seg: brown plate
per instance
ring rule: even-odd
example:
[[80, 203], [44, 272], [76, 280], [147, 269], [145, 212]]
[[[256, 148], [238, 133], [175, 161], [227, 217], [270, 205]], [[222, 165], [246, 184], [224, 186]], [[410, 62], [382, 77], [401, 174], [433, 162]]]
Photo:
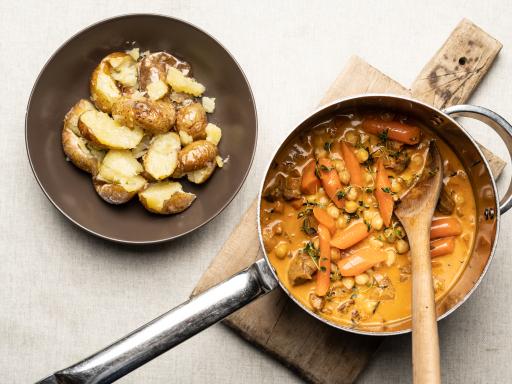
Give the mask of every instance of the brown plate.
[[[252, 162], [257, 140], [257, 118], [253, 96], [247, 80], [237, 62], [221, 44], [205, 32], [192, 25], [177, 19], [159, 15], [138, 14], [122, 16], [102, 21], [83, 30], [64, 43], [49, 60], [42, 70], [35, 84], [27, 107], [26, 124], [26, 147], [33, 172], [43, 191], [56, 208], [74, 223], [91, 234], [110, 240], [125, 243], [156, 243], [170, 240], [186, 234], [205, 224], [221, 212], [234, 197], [244, 182]], [[63, 116], [81, 98], [89, 98], [89, 78], [94, 68], [104, 56], [113, 51], [130, 49], [134, 44], [142, 50], [159, 51], [165, 50], [191, 63], [195, 77], [207, 87], [206, 95], [216, 97], [216, 111], [209, 119], [223, 128], [223, 139], [218, 147], [223, 157], [229, 156], [229, 160], [223, 169], [217, 170], [208, 182], [199, 186], [183, 181], [184, 189], [197, 194], [197, 199], [189, 209], [180, 214], [171, 216], [160, 216], [147, 212], [136, 198], [124, 206], [115, 206], [105, 203], [94, 191], [90, 175], [81, 171], [65, 159], [60, 140]]]

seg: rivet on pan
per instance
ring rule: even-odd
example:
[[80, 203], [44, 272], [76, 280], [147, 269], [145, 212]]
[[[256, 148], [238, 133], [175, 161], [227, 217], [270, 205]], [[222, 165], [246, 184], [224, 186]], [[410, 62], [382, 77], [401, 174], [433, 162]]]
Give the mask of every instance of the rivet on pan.
[[488, 220], [494, 219], [495, 215], [495, 210], [492, 208], [485, 208], [484, 213], [484, 215], [487, 221]]

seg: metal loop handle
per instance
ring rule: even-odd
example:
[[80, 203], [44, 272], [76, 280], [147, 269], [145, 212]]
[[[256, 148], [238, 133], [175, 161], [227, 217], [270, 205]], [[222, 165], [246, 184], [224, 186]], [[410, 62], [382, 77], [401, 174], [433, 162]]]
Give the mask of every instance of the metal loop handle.
[[[473, 118], [486, 124], [499, 134], [499, 135], [504, 142], [512, 160], [512, 125], [505, 120], [504, 118], [493, 111], [483, 107], [471, 105], [454, 105], [443, 110], [444, 113], [453, 117], [464, 117]], [[500, 213], [502, 214], [509, 210], [512, 206], [512, 179], [505, 194], [501, 199], [499, 203]]]

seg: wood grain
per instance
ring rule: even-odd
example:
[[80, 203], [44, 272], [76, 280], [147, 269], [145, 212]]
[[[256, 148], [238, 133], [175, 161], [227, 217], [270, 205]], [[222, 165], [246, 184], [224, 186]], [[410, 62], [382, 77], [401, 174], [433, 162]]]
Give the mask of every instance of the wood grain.
[[[303, 311], [278, 289], [235, 313], [223, 321], [227, 325], [242, 337], [279, 360], [309, 382], [316, 383], [353, 383], [381, 342], [382, 338], [356, 335], [338, 331], [318, 321]], [[262, 256], [259, 246], [256, 218], [256, 199], [243, 216], [241, 220], [198, 283], [192, 294], [197, 294], [214, 285], [249, 265]], [[362, 93], [381, 92], [403, 95], [411, 95], [411, 91], [377, 70], [359, 57], [355, 56], [349, 59], [348, 63], [321, 100], [320, 105], [328, 103], [336, 99]], [[452, 95], [442, 102], [444, 107], [451, 105], [455, 100], [462, 101], [464, 95], [469, 96], [485, 74], [496, 56], [489, 55], [485, 67], [481, 69], [469, 80], [464, 77], [454, 77], [452, 82], [445, 84], [436, 82], [434, 88], [428, 81], [424, 81], [424, 70], [417, 78], [422, 84], [413, 83], [412, 94], [422, 93], [421, 97], [442, 92], [445, 85], [450, 87]], [[464, 27], [469, 21], [464, 20], [426, 67], [435, 68], [437, 64], [445, 65], [444, 55], [451, 57], [460, 54], [459, 44], [455, 43], [460, 40], [478, 42], [482, 50], [490, 52], [496, 50], [496, 41], [477, 27]], [[501, 165], [492, 162], [496, 175], [501, 172]], [[438, 102], [440, 96], [432, 96], [432, 100]], [[320, 354], [323, 357], [321, 361], [317, 358]], [[456, 93], [453, 89], [460, 89]]]

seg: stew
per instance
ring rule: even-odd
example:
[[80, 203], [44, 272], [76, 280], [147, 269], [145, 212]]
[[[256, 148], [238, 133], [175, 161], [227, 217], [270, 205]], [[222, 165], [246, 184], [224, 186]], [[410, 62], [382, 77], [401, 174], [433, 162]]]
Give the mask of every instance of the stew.
[[462, 164], [450, 147], [421, 124], [406, 116], [380, 111], [355, 112], [336, 116], [292, 137], [279, 151], [265, 180], [260, 216], [263, 240], [270, 261], [284, 285], [295, 299], [321, 316], [336, 324], [363, 329], [381, 330], [411, 319], [411, 263], [407, 235], [393, 212], [401, 197], [422, 175], [427, 158], [429, 141], [435, 139], [443, 160], [444, 184], [431, 229], [431, 249], [434, 285], [437, 300], [441, 299], [455, 283], [464, 270], [471, 253], [475, 231], [475, 204], [471, 186]]

